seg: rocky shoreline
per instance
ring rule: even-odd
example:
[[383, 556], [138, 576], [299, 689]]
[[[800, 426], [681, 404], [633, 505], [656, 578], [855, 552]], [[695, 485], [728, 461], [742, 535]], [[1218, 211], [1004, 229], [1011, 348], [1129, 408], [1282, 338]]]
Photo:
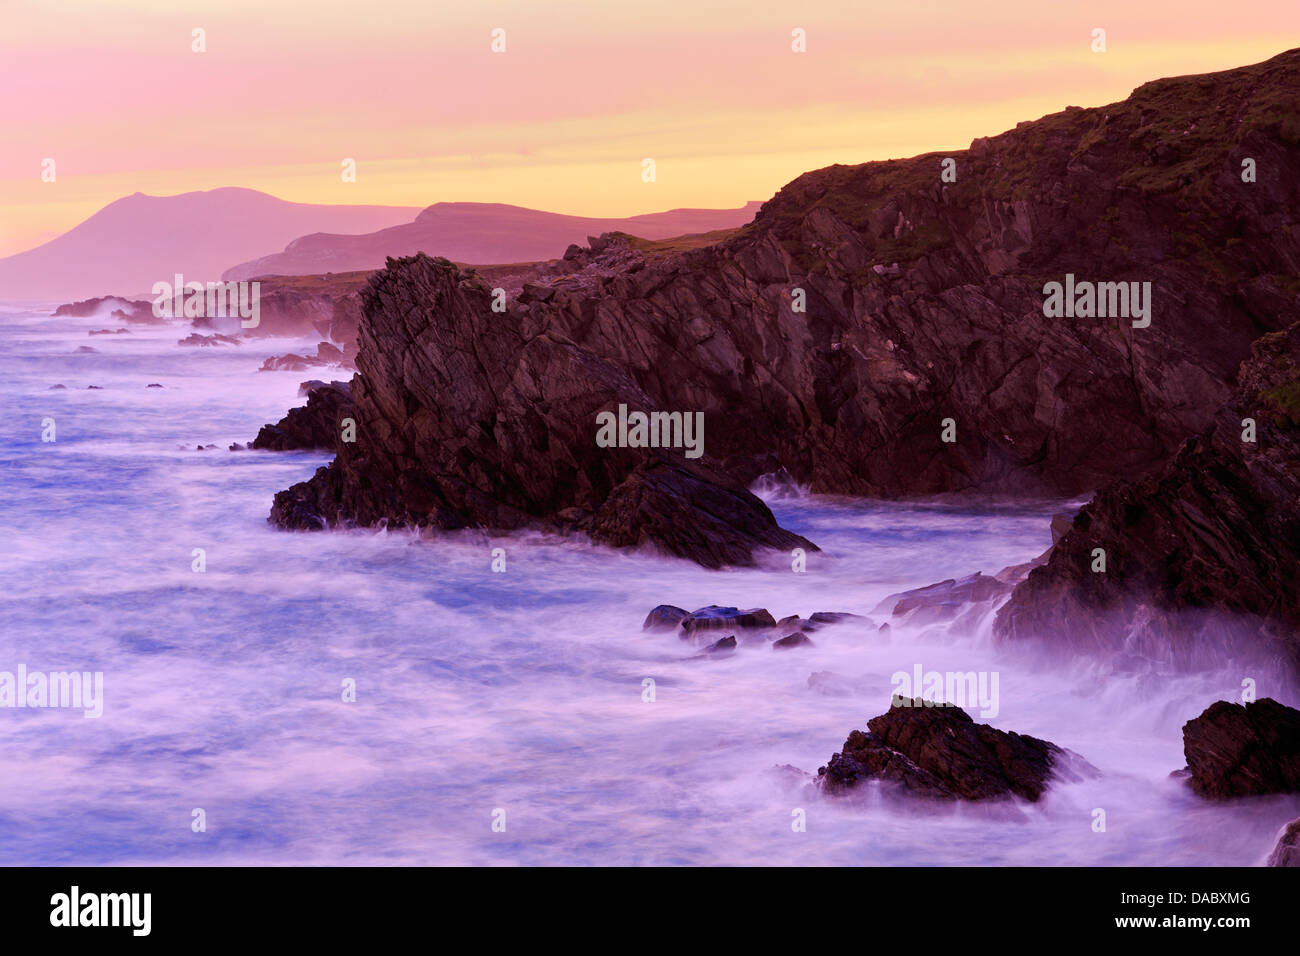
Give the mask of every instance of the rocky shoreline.
[[[956, 152], [958, 180], [944, 185], [935, 156], [821, 170], [798, 178], [764, 206], [752, 224], [714, 245], [667, 252], [615, 235], [567, 253], [568, 274], [539, 278], [503, 299], [482, 275], [425, 255], [390, 261], [362, 290], [355, 383], [358, 441], [317, 477], [278, 496], [271, 520], [289, 528], [378, 523], [508, 529], [537, 524], [576, 529], [614, 545], [648, 544], [712, 567], [753, 562], [757, 550], [806, 547], [744, 489], [762, 474], [782, 469], [814, 491], [869, 496], [1079, 494], [1170, 462], [1183, 442], [1211, 425], [1255, 339], [1300, 320], [1294, 277], [1300, 262], [1300, 235], [1281, 227], [1300, 210], [1300, 163], [1270, 88], [1296, 86], [1300, 54], [1288, 53], [1257, 67], [1146, 84], [1121, 104], [1054, 114]], [[705, 458], [695, 463], [661, 449], [601, 451], [593, 443], [595, 414], [624, 403], [633, 408], [698, 410], [709, 424]], [[1157, 301], [1149, 328], [1122, 321], [1046, 319], [1043, 279], [1075, 274], [1150, 281]], [[1238, 159], [1247, 152], [1269, 175], [1243, 184]]]

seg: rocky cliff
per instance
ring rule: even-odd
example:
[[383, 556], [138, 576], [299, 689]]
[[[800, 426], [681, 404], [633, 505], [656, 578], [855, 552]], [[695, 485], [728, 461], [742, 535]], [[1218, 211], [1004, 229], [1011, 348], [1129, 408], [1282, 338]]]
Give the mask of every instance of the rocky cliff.
[[1170, 462], [1136, 481], [1117, 482], [1103, 489], [1078, 515], [1043, 567], [1033, 570], [999, 611], [994, 630], [1006, 640], [1050, 635], [1057, 644], [1085, 652], [1121, 649], [1188, 668], [1250, 655], [1265, 665], [1281, 660], [1287, 672], [1300, 675], [1300, 421], [1300, 325], [1258, 339], [1239, 373], [1235, 396], [1222, 407], [1211, 426], [1187, 442]]
[[[645, 541], [710, 564], [751, 560], [754, 547], [793, 543], [743, 486], [779, 466], [815, 491], [872, 496], [1077, 494], [1158, 466], [1212, 422], [1254, 340], [1300, 319], [1300, 232], [1293, 229], [1300, 206], [1300, 50], [1249, 68], [1147, 83], [1122, 103], [1095, 109], [1070, 108], [950, 154], [824, 169], [801, 176], [764, 205], [754, 222], [716, 244], [670, 252], [612, 236], [565, 256], [578, 271], [524, 286], [499, 314], [484, 278], [424, 256], [391, 261], [363, 291], [356, 384], [358, 440], [315, 478], [276, 497], [272, 520], [290, 527], [385, 520], [446, 527], [476, 524], [508, 528], [539, 521], [572, 526], [615, 544]], [[703, 459], [689, 461], [676, 449], [598, 449], [594, 415], [622, 402], [639, 409], [702, 412], [706, 425]], [[1150, 324], [1135, 328], [1132, 317], [1045, 316], [1045, 284], [1081, 281], [1151, 283]]]

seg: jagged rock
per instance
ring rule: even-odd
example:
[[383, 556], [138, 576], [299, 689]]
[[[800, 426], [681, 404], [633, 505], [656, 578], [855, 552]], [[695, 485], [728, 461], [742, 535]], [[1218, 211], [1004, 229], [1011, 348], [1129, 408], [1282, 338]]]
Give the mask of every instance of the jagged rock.
[[706, 649], [706, 653], [715, 653], [735, 651], [737, 643], [735, 635], [722, 638], [712, 644]]
[[362, 293], [368, 320], [360, 331], [359, 377], [354, 393], [358, 416], [358, 442], [344, 447], [326, 472], [277, 496], [271, 520], [283, 524], [311, 514], [314, 525], [346, 523], [431, 526], [452, 529], [471, 525], [503, 530], [560, 524], [559, 513], [574, 509], [586, 515], [576, 526], [596, 541], [616, 546], [656, 546], [710, 567], [753, 563], [755, 550], [816, 547], [779, 527], [764, 504], [727, 473], [668, 448], [600, 448], [596, 443], [596, 414], [623, 405], [646, 409], [648, 397], [619, 369], [558, 334], [529, 334], [516, 315], [493, 312], [491, 289], [445, 261], [419, 256], [391, 263]]
[[346, 364], [343, 350], [328, 342], [322, 341], [317, 344], [317, 351], [314, 357], [303, 356], [295, 353], [290, 353], [283, 356], [273, 356], [265, 359], [259, 371], [302, 371], [312, 367]]
[[[662, 255], [615, 234], [599, 237], [544, 289], [528, 284], [497, 313], [489, 284], [445, 261], [420, 257], [390, 261], [361, 293], [357, 443], [309, 481], [277, 495], [272, 521], [492, 528], [558, 524], [557, 514], [576, 507], [590, 516], [573, 527], [614, 545], [650, 544], [710, 567], [754, 561], [759, 550], [802, 547], [744, 487], [780, 467], [815, 492], [884, 496], [972, 493], [1077, 495], [1161, 464], [1212, 420], [1254, 338], [1300, 319], [1293, 278], [1300, 270], [1300, 163], [1291, 103], [1300, 80], [1300, 50], [1253, 67], [1144, 84], [1120, 105], [1062, 112], [978, 142], [954, 156], [963, 173], [957, 183], [940, 184], [933, 155], [811, 171], [784, 187], [745, 228], [717, 243]], [[707, 424], [703, 459], [689, 460], [667, 449], [598, 449], [593, 416], [621, 403], [637, 409], [701, 411]], [[1067, 273], [1089, 282], [1150, 282], [1154, 304], [1149, 327], [1134, 329], [1130, 317], [1052, 319], [1044, 315], [1044, 280], [1063, 281]], [[1243, 155], [1270, 173], [1247, 185], [1239, 178]], [[955, 443], [940, 438], [949, 417], [958, 425]]]
[[1055, 777], [1076, 780], [1082, 775], [1097, 773], [1083, 758], [1048, 741], [975, 723], [959, 706], [926, 706], [921, 699], [894, 698], [889, 712], [868, 721], [869, 732], [851, 731], [842, 751], [817, 771], [823, 788], [830, 794], [848, 791], [866, 781], [878, 780], [916, 796], [940, 799], [982, 800], [1013, 795], [1036, 802]]
[[[1237, 394], [1221, 410], [1212, 428], [1187, 442], [1171, 462], [1142, 479], [1109, 485], [1082, 509], [1042, 567], [1032, 571], [999, 612], [994, 630], [1003, 640], [1043, 637], [1078, 653], [1113, 653], [1124, 650], [1185, 668], [1220, 665], [1231, 660], [1269, 665], [1280, 659], [1292, 673], [1300, 673], [1300, 509], [1300, 324], [1258, 340], [1239, 372]], [[1105, 553], [1106, 572], [1093, 572], [1098, 547]], [[1248, 420], [1254, 423], [1255, 442], [1243, 442]]]
[[217, 333], [206, 335], [195, 332], [178, 341], [178, 345], [192, 347], [196, 346], [203, 347], [211, 347], [221, 345], [241, 345], [239, 339], [233, 336]]
[[977, 572], [961, 579], [950, 579], [923, 587], [890, 595], [877, 606], [873, 613], [907, 618], [910, 624], [927, 624], [951, 620], [970, 604], [992, 601], [1010, 592], [1013, 586], [996, 578]]
[[1269, 697], [1243, 705], [1224, 701], [1216, 702], [1183, 727], [1184, 748], [1190, 785], [1195, 792], [1210, 799], [1300, 791], [1300, 711], [1284, 706]]
[[111, 313], [113, 317], [128, 321], [155, 324], [160, 321], [153, 316], [151, 301], [125, 299], [119, 296], [109, 296], [91, 298], [76, 302], [58, 305], [53, 316], [92, 317], [108, 307], [117, 306]]
[[681, 620], [680, 625], [684, 636], [692, 636], [695, 632], [721, 629], [762, 628], [775, 627], [776, 621], [766, 609], [755, 609], [741, 610], [735, 607], [711, 605], [692, 612]]
[[681, 622], [688, 614], [686, 610], [670, 605], [659, 605], [650, 611], [643, 624], [643, 630], [675, 630]]
[[1300, 817], [1283, 826], [1279, 832], [1277, 842], [1267, 861], [1267, 866], [1274, 867], [1300, 867]]
[[341, 444], [342, 420], [355, 414], [349, 383], [336, 381], [313, 388], [308, 393], [306, 406], [294, 408], [276, 425], [264, 425], [250, 445], [251, 448], [277, 451], [309, 449], [333, 449]]

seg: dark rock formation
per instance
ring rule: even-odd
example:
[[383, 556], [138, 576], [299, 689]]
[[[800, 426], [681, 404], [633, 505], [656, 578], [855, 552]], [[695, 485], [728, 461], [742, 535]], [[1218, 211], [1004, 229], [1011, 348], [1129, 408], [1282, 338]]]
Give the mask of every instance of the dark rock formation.
[[961, 579], [952, 579], [888, 596], [877, 607], [873, 613], [902, 617], [910, 615], [909, 623], [930, 623], [951, 620], [970, 604], [990, 601], [1011, 592], [1011, 586], [993, 577], [977, 572]]
[[690, 613], [679, 622], [683, 636], [692, 636], [695, 632], [720, 629], [763, 628], [775, 627], [776, 621], [768, 611], [760, 608], [744, 610], [733, 607], [711, 605]]
[[712, 644], [706, 649], [706, 653], [717, 653], [734, 651], [737, 645], [737, 641], [735, 635], [731, 635], [720, 639]]
[[1300, 817], [1284, 826], [1279, 833], [1277, 842], [1267, 861], [1267, 865], [1271, 867], [1300, 867]]
[[110, 307], [112, 317], [126, 321], [149, 324], [156, 324], [161, 321], [153, 315], [152, 302], [140, 300], [130, 300], [117, 296], [102, 296], [57, 306], [53, 316], [91, 317]]
[[[943, 183], [939, 156], [824, 169], [801, 176], [765, 204], [753, 223], [715, 244], [669, 252], [615, 236], [572, 252], [573, 274], [523, 287], [504, 312], [493, 312], [491, 285], [442, 259], [392, 259], [363, 292], [356, 389], [359, 442], [311, 480], [277, 496], [271, 520], [290, 528], [349, 522], [509, 528], [557, 521], [614, 546], [650, 543], [711, 567], [752, 562], [756, 549], [800, 546], [743, 487], [780, 468], [814, 491], [886, 497], [948, 492], [1077, 494], [1161, 464], [1212, 420], [1253, 340], [1300, 319], [1295, 276], [1300, 269], [1300, 124], [1293, 102], [1300, 80], [1300, 50], [1253, 67], [1147, 83], [1120, 105], [1060, 112], [956, 151], [957, 182]], [[686, 460], [678, 449], [597, 449], [594, 416], [623, 402], [633, 409], [702, 412], [707, 426], [703, 459]], [[1152, 283], [1150, 326], [1136, 329], [1129, 318], [1045, 318], [1044, 286], [1069, 274], [1085, 281]], [[1256, 161], [1257, 182], [1241, 181], [1242, 158]], [[955, 442], [941, 440], [947, 418], [956, 429]]]
[[680, 624], [682, 620], [688, 616], [688, 612], [683, 609], [670, 605], [659, 605], [650, 611], [643, 624], [643, 630], [675, 630]]
[[[1171, 462], [1141, 479], [1109, 485], [1082, 509], [1043, 567], [1032, 571], [997, 615], [996, 632], [1006, 639], [1047, 636], [1061, 645], [1085, 652], [1127, 651], [1187, 668], [1249, 658], [1270, 666], [1280, 660], [1290, 674], [1300, 673], [1300, 418], [1300, 325], [1260, 338], [1239, 371], [1236, 396], [1221, 409], [1211, 428], [1187, 442]], [[1106, 572], [1093, 571], [1097, 548], [1105, 552]], [[1255, 441], [1242, 441], [1253, 427]]]
[[772, 647], [775, 650], [786, 650], [804, 646], [813, 646], [813, 642], [802, 631], [789, 634], [773, 642]]
[[888, 712], [868, 721], [869, 732], [851, 731], [842, 751], [817, 771], [824, 789], [830, 793], [844, 792], [873, 779], [918, 796], [940, 799], [982, 800], [1013, 795], [1036, 802], [1056, 775], [1071, 779], [1097, 772], [1077, 755], [1044, 740], [975, 723], [961, 708], [950, 706], [926, 706], [920, 698], [913, 700], [895, 697]]
[[195, 332], [177, 342], [179, 346], [198, 347], [210, 347], [222, 345], [241, 345], [240, 340], [236, 337], [218, 333], [206, 335]]
[[672, 448], [600, 448], [595, 441], [597, 413], [619, 407], [652, 408], [649, 398], [618, 368], [559, 334], [525, 329], [514, 315], [493, 312], [491, 290], [465, 277], [449, 262], [420, 257], [396, 263], [375, 276], [363, 294], [369, 320], [361, 329], [360, 374], [353, 391], [358, 413], [358, 440], [312, 480], [277, 495], [271, 520], [289, 527], [314, 527], [348, 521], [457, 528], [469, 526], [509, 529], [555, 523], [563, 512], [568, 525], [614, 547], [655, 544], [711, 567], [751, 563], [756, 548], [816, 549], [811, 543], [778, 527], [767, 507], [727, 473]]
[[1210, 799], [1300, 791], [1300, 711], [1284, 706], [1269, 697], [1243, 705], [1220, 700], [1183, 726], [1184, 748], [1190, 785], [1195, 792]]
[[345, 364], [344, 351], [329, 342], [322, 341], [317, 344], [316, 356], [304, 356], [293, 352], [282, 356], [272, 356], [265, 360], [259, 370], [264, 371], [303, 371], [309, 368]]
[[342, 419], [355, 416], [349, 383], [336, 381], [327, 384], [319, 383], [307, 392], [307, 405], [290, 410], [277, 425], [264, 425], [249, 447], [255, 449], [279, 451], [313, 449], [336, 449], [342, 445]]

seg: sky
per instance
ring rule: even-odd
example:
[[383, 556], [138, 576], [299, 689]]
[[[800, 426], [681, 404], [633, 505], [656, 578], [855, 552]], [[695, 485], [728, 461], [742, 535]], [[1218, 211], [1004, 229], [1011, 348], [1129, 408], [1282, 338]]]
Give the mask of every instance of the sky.
[[[807, 169], [953, 149], [1070, 105], [1096, 106], [1122, 99], [1147, 79], [1245, 66], [1300, 45], [1300, 1], [1260, 0], [1248, 4], [1186, 0], [859, 0], [601, 0], [348, 0], [0, 0], [0, 257], [27, 249], [64, 232], [109, 202], [138, 191], [158, 196], [231, 185], [259, 189], [296, 202], [425, 205], [441, 201], [503, 202], [577, 215], [624, 216], [681, 207], [731, 207], [766, 198]], [[792, 50], [795, 29], [806, 31], [806, 53]], [[343, 160], [356, 160], [355, 182], [341, 176]], [[1105, 30], [1105, 52], [1094, 52], [1094, 29]], [[646, 158], [655, 160], [653, 183], [641, 175]], [[491, 49], [497, 29], [504, 30], [504, 53]], [[194, 30], [203, 30], [204, 52], [195, 52]], [[42, 179], [53, 159], [53, 182]]]

